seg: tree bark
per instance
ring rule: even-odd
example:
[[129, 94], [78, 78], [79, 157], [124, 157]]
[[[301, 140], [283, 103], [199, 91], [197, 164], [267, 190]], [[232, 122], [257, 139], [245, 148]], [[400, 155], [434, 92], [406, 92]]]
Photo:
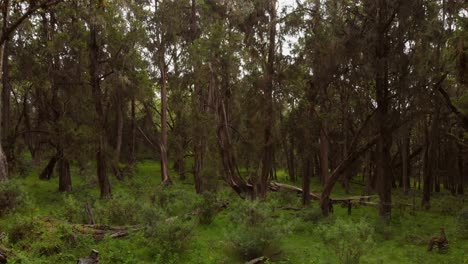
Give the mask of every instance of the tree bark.
[[164, 52], [161, 52], [160, 59], [161, 88], [161, 129], [160, 148], [161, 170], [161, 182], [164, 186], [172, 183], [169, 173], [168, 161], [167, 152], [167, 129], [167, 98], [166, 75], [166, 66], [164, 60]]
[[375, 87], [377, 106], [376, 118], [378, 123], [379, 139], [377, 146], [377, 188], [379, 195], [381, 204], [379, 212], [382, 218], [389, 219], [391, 215], [391, 202], [392, 178], [390, 162], [391, 158], [390, 152], [392, 145], [392, 133], [389, 127], [391, 122], [390, 117], [391, 102], [388, 81], [389, 62], [388, 61], [390, 41], [387, 32], [389, 25], [389, 7], [387, 1], [380, 0], [376, 2], [376, 20], [374, 46], [375, 50], [374, 66], [375, 70]]
[[58, 162], [58, 166], [59, 184], [59, 192], [71, 192], [72, 190], [72, 183], [70, 171], [70, 167], [68, 159], [63, 155], [63, 150], [62, 152]]
[[265, 119], [263, 152], [260, 180], [257, 187], [259, 192], [258, 194], [259, 198], [264, 199], [266, 198], [266, 193], [268, 189], [268, 183], [273, 166], [274, 137], [273, 136], [272, 129], [274, 121], [273, 96], [273, 86], [275, 70], [274, 68], [276, 37], [276, 0], [270, 0], [268, 4], [268, 13], [270, 18], [269, 25], [269, 42], [266, 75], [265, 73], [266, 81], [264, 94], [265, 98], [265, 113], [264, 111]]
[[91, 7], [90, 35], [89, 52], [90, 62], [89, 71], [91, 82], [92, 93], [93, 97], [96, 114], [96, 124], [98, 141], [96, 154], [97, 168], [97, 174], [101, 198], [106, 199], [111, 197], [111, 186], [108, 178], [107, 171], [106, 143], [105, 116], [103, 105], [103, 97], [100, 85], [100, 79], [98, 67], [99, 67], [99, 46], [97, 41], [98, 35], [98, 28], [96, 15], [98, 3], [94, 0], [91, 0]]

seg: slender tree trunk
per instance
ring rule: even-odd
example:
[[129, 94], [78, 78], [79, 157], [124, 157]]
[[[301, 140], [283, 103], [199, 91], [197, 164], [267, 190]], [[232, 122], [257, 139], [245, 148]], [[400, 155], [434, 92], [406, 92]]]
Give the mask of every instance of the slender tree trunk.
[[[6, 39], [0, 43], [0, 82], [3, 86], [4, 80], [3, 75], [3, 71], [4, 67], [3, 66], [5, 50], [6, 40], [8, 38], [5, 31], [8, 25], [8, 21], [9, 9], [10, 4], [8, 0], [5, 0], [3, 3], [2, 14], [3, 12], [3, 22], [2, 33], [1, 37]], [[0, 180], [0, 182], [8, 180], [8, 163], [5, 155], [3, 149], [2, 144], [0, 139]], [[0, 138], [3, 138], [1, 128], [0, 130]], [[0, 111], [3, 107], [3, 104], [0, 108]], [[1, 118], [3, 114], [0, 114], [0, 118]], [[1, 88], [3, 92], [4, 87]]]
[[402, 185], [404, 194], [408, 194], [408, 191], [410, 187], [409, 176], [408, 171], [409, 163], [409, 159], [408, 157], [410, 140], [409, 139], [409, 132], [408, 125], [403, 125], [401, 129], [401, 146], [402, 174]]
[[164, 60], [164, 52], [161, 52], [160, 64], [161, 84], [161, 130], [160, 147], [161, 169], [161, 182], [164, 186], [172, 183], [169, 173], [167, 150], [167, 140], [168, 142], [167, 135], [168, 131], [167, 126], [167, 98], [166, 75], [166, 66]]
[[[311, 161], [308, 154], [304, 155], [303, 165], [302, 186], [303, 191], [302, 194], [302, 203], [305, 207], [306, 206], [310, 205], [311, 200], [310, 193], [310, 187], [311, 167]], [[307, 152], [311, 150], [305, 150]]]
[[431, 149], [430, 145], [431, 143], [429, 137], [429, 132], [427, 126], [426, 127], [424, 133], [425, 142], [425, 146], [423, 160], [423, 189], [422, 206], [427, 209], [430, 207], [430, 197], [432, 186], [432, 175], [430, 155]]
[[257, 187], [259, 191], [259, 196], [261, 199], [265, 199], [268, 188], [269, 177], [273, 167], [273, 162], [274, 140], [272, 129], [274, 121], [273, 104], [273, 86], [275, 70], [274, 67], [276, 39], [276, 0], [270, 0], [268, 11], [270, 17], [269, 28], [269, 43], [267, 63], [265, 91], [265, 113], [265, 120], [264, 137], [263, 154], [260, 179], [259, 186]]
[[389, 9], [387, 1], [383, 0], [378, 0], [376, 3], [376, 27], [375, 31], [376, 37], [374, 41], [375, 51], [375, 59], [374, 63], [375, 73], [375, 84], [377, 107], [376, 117], [378, 124], [378, 128], [380, 136], [377, 146], [377, 177], [378, 191], [380, 199], [380, 215], [382, 218], [389, 219], [391, 215], [391, 205], [392, 199], [391, 195], [392, 185], [392, 178], [390, 162], [391, 158], [390, 152], [392, 144], [392, 133], [389, 128], [390, 124], [390, 93], [388, 83], [388, 74], [389, 68], [388, 64], [389, 48], [390, 42], [386, 32], [388, 29]]
[[98, 34], [98, 28], [96, 15], [96, 11], [98, 4], [95, 0], [91, 0], [91, 11], [92, 15], [90, 25], [90, 40], [89, 47], [90, 65], [89, 72], [91, 81], [91, 85], [95, 108], [96, 114], [96, 125], [98, 136], [98, 140], [96, 156], [97, 164], [97, 174], [100, 190], [101, 198], [106, 199], [111, 197], [111, 187], [107, 173], [107, 161], [106, 144], [105, 115], [102, 100], [102, 93], [100, 85], [100, 78], [98, 70], [99, 62], [99, 48], [97, 40]]
[[323, 187], [327, 181], [330, 177], [329, 166], [329, 144], [327, 132], [327, 128], [325, 122], [327, 121], [322, 121], [322, 126], [320, 130], [320, 160], [321, 176], [321, 180]]
[[69, 162], [67, 158], [64, 155], [63, 150], [60, 150], [59, 156], [58, 165], [59, 185], [59, 192], [71, 192], [72, 190], [72, 182], [71, 178]]
[[53, 172], [53, 170], [58, 159], [58, 154], [55, 154], [50, 160], [39, 176], [39, 179], [44, 180], [50, 180], [52, 176]]
[[116, 109], [116, 134], [117, 132], [115, 145], [114, 162], [113, 167], [116, 178], [123, 181], [124, 177], [122, 170], [121, 172], [120, 165], [121, 153], [123, 138], [124, 119], [123, 114], [123, 108], [121, 91], [121, 87], [117, 87]]
[[130, 162], [132, 165], [133, 166], [135, 164], [136, 160], [136, 104], [134, 96], [133, 95], [131, 102], [131, 145], [130, 150], [131, 154], [130, 155]]

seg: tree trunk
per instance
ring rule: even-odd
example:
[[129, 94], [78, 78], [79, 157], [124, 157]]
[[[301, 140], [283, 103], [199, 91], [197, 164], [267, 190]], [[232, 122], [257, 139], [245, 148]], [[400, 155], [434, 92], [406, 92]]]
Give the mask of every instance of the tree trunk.
[[276, 37], [276, 0], [270, 0], [268, 11], [270, 19], [269, 24], [269, 42], [266, 75], [265, 73], [266, 81], [264, 94], [265, 98], [264, 111], [265, 118], [264, 137], [263, 154], [260, 179], [259, 186], [256, 188], [260, 191], [258, 195], [261, 199], [265, 199], [268, 188], [269, 177], [273, 167], [273, 162], [274, 140], [272, 130], [274, 121], [273, 104], [273, 86], [275, 70], [274, 68]]
[[124, 123], [123, 110], [122, 97], [120, 89], [122, 88], [118, 87], [117, 89], [116, 108], [116, 134], [117, 132], [115, 145], [114, 162], [113, 167], [114, 173], [117, 179], [121, 180], [125, 179], [123, 173], [120, 168], [120, 162], [121, 152], [123, 137], [123, 131]]
[[310, 205], [311, 200], [310, 193], [310, 184], [311, 166], [311, 162], [309, 158], [307, 157], [310, 155], [305, 155], [303, 163], [302, 187], [303, 190], [302, 195], [302, 203], [305, 207], [306, 206]]
[[72, 182], [71, 178], [69, 162], [67, 158], [64, 155], [62, 150], [58, 161], [58, 165], [59, 185], [59, 192], [71, 192], [72, 190]]
[[389, 48], [390, 42], [387, 35], [389, 14], [389, 10], [388, 3], [383, 0], [376, 1], [376, 21], [374, 45], [375, 51], [374, 65], [375, 71], [375, 87], [377, 106], [376, 118], [378, 125], [378, 129], [380, 137], [377, 146], [377, 188], [381, 203], [379, 212], [382, 218], [389, 219], [391, 215], [391, 202], [392, 178], [390, 162], [391, 158], [390, 152], [392, 144], [392, 133], [389, 128], [391, 120], [390, 119], [390, 93], [388, 83], [388, 74], [389, 68], [388, 64]]
[[50, 180], [52, 176], [53, 172], [53, 170], [58, 159], [57, 154], [50, 159], [50, 160], [39, 176], [39, 179], [44, 180]]
[[426, 209], [430, 208], [430, 198], [432, 183], [432, 175], [430, 155], [431, 149], [430, 145], [431, 143], [429, 138], [427, 125], [426, 125], [424, 133], [425, 142], [425, 146], [423, 160], [423, 189], [422, 206]]
[[[3, 4], [4, 5], [2, 9], [3, 17], [3, 22], [2, 33], [1, 37], [5, 40], [0, 43], [0, 82], [3, 86], [4, 80], [3, 75], [3, 71], [4, 67], [3, 67], [5, 47], [5, 43], [8, 38], [5, 31], [7, 27], [8, 23], [9, 7], [10, 4], [8, 0], [5, 0]], [[0, 142], [0, 182], [8, 180], [8, 163], [5, 155], [3, 149], [1, 139]], [[3, 138], [1, 128], [0, 130], [0, 139]], [[3, 104], [0, 108], [0, 110], [3, 108]], [[1, 118], [3, 114], [0, 114], [0, 118]], [[4, 87], [1, 88], [3, 92]]]
[[167, 135], [167, 98], [166, 75], [166, 66], [164, 60], [164, 52], [161, 52], [160, 64], [161, 84], [161, 129], [160, 148], [161, 170], [161, 182], [164, 186], [172, 183], [169, 174], [168, 160], [167, 153], [167, 140], [168, 142]]
[[330, 177], [329, 166], [329, 144], [327, 132], [327, 128], [325, 122], [327, 121], [322, 121], [322, 126], [320, 130], [320, 160], [321, 178], [322, 186], [324, 186], [327, 181]]
[[402, 185], [404, 194], [408, 194], [408, 191], [410, 187], [409, 174], [409, 159], [408, 157], [410, 140], [409, 139], [409, 132], [408, 125], [406, 124], [402, 126], [401, 131], [401, 154], [402, 166], [401, 170], [402, 180]]
[[90, 41], [89, 46], [90, 66], [89, 71], [92, 91], [96, 114], [96, 125], [98, 136], [98, 140], [96, 156], [97, 164], [97, 174], [101, 198], [106, 199], [111, 197], [111, 187], [107, 173], [107, 164], [105, 118], [105, 114], [103, 106], [103, 97], [100, 85], [100, 78], [98, 70], [99, 62], [99, 47], [97, 42], [98, 32], [98, 27], [96, 19], [96, 9], [98, 5], [95, 1], [91, 1], [91, 11], [92, 15], [90, 25]]

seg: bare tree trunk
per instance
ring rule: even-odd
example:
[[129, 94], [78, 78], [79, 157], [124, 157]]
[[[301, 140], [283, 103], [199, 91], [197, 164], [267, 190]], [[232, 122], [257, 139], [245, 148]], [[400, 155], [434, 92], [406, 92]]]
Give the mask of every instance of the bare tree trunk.
[[116, 133], [117, 131], [115, 146], [114, 158], [114, 162], [113, 167], [114, 173], [117, 179], [121, 180], [125, 179], [123, 173], [120, 168], [120, 162], [121, 152], [123, 137], [123, 129], [124, 125], [123, 108], [121, 91], [121, 87], [117, 87], [116, 104]]
[[270, 0], [268, 11], [270, 17], [269, 26], [269, 42], [266, 77], [265, 94], [265, 120], [264, 137], [263, 154], [260, 179], [259, 186], [257, 187], [259, 191], [259, 196], [261, 199], [265, 199], [268, 188], [269, 177], [273, 167], [273, 163], [274, 139], [272, 131], [272, 127], [274, 122], [273, 103], [273, 86], [275, 70], [274, 67], [275, 54], [276, 36], [276, 0]]
[[63, 150], [60, 150], [59, 156], [58, 165], [59, 185], [59, 192], [71, 192], [72, 190], [72, 182], [71, 178], [69, 162], [67, 158], [64, 155]]
[[321, 180], [323, 187], [325, 184], [330, 177], [329, 166], [329, 145], [327, 132], [327, 128], [325, 122], [326, 121], [322, 121], [322, 126], [320, 130], [320, 160], [321, 176]]
[[111, 197], [111, 187], [107, 173], [107, 164], [105, 118], [105, 114], [102, 101], [102, 93], [100, 85], [100, 77], [98, 72], [99, 58], [99, 47], [97, 42], [98, 32], [98, 27], [96, 19], [96, 11], [97, 5], [96, 1], [91, 1], [91, 11], [92, 15], [90, 23], [90, 41], [89, 46], [90, 66], [89, 71], [91, 81], [91, 85], [95, 108], [96, 114], [96, 125], [98, 136], [98, 143], [96, 155], [97, 165], [97, 173], [100, 190], [101, 198], [106, 199]]
[[53, 170], [58, 159], [58, 154], [55, 154], [50, 160], [39, 176], [39, 179], [44, 180], [50, 180], [52, 176], [53, 172]]
[[167, 98], [166, 75], [166, 66], [164, 60], [164, 52], [161, 52], [160, 64], [161, 84], [161, 130], [160, 147], [161, 169], [161, 180], [163, 185], [167, 185], [172, 183], [169, 174], [168, 160], [167, 153], [167, 110]]
[[392, 133], [389, 128], [390, 124], [390, 94], [388, 84], [388, 74], [389, 68], [388, 64], [389, 48], [390, 42], [386, 32], [388, 30], [389, 8], [388, 3], [383, 0], [376, 1], [376, 20], [374, 45], [375, 51], [374, 59], [376, 91], [377, 111], [376, 115], [378, 124], [378, 128], [380, 136], [378, 144], [377, 159], [377, 177], [378, 191], [380, 199], [380, 215], [382, 218], [389, 219], [391, 215], [391, 202], [392, 178], [390, 162], [391, 158], [390, 152], [392, 145]]
[[404, 194], [408, 194], [408, 191], [410, 187], [409, 174], [408, 175], [409, 165], [409, 159], [408, 157], [410, 140], [409, 142], [409, 132], [408, 125], [406, 124], [402, 126], [401, 131], [401, 146], [402, 174], [402, 182], [403, 190]]
[[[305, 207], [306, 206], [310, 205], [311, 200], [310, 193], [310, 187], [311, 167], [311, 161], [308, 154], [307, 154], [305, 155], [304, 156], [303, 165], [302, 186], [303, 191], [302, 194], [302, 203]], [[307, 152], [310, 150], [304, 150]]]
[[133, 95], [131, 102], [131, 143], [130, 152], [131, 152], [130, 156], [131, 161], [129, 162], [133, 165], [134, 165], [136, 161], [136, 104], [134, 96]]
[[[3, 15], [2, 35], [0, 36], [5, 40], [0, 43], [0, 82], [3, 86], [4, 80], [3, 76], [3, 72], [4, 66], [3, 68], [6, 41], [8, 38], [6, 31], [8, 25], [9, 9], [10, 4], [9, 0], [5, 0], [3, 3], [2, 13]], [[8, 163], [5, 155], [3, 149], [2, 144], [0, 140], [0, 182], [8, 180]], [[2, 132], [0, 129], [0, 139], [2, 138]], [[2, 117], [3, 113], [0, 115], [0, 119]], [[5, 88], [2, 86], [2, 90]], [[0, 109], [1, 110], [3, 106]]]

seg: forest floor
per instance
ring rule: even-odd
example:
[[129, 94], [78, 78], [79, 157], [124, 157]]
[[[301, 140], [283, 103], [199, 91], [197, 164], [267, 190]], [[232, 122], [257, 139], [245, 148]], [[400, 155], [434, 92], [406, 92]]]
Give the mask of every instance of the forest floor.
[[[191, 178], [184, 181], [177, 180], [167, 191], [157, 188], [160, 177], [159, 163], [149, 161], [140, 163], [134, 175], [122, 182], [112, 179], [113, 199], [100, 201], [96, 181], [91, 170], [80, 175], [73, 170], [73, 191], [69, 194], [62, 194], [57, 191], [59, 180], [55, 177], [49, 181], [39, 181], [37, 171], [33, 170], [16, 177], [11, 181], [21, 187], [27, 195], [25, 205], [11, 213], [0, 216], [0, 233], [9, 234], [0, 243], [0, 248], [8, 251], [9, 263], [76, 263], [79, 257], [87, 257], [92, 249], [99, 250], [100, 263], [244, 263], [247, 258], [236, 251], [236, 245], [240, 240], [244, 247], [255, 234], [246, 224], [244, 229], [233, 224], [248, 220], [232, 218], [242, 216], [236, 203], [241, 203], [240, 199], [226, 187], [221, 187], [215, 201], [223, 201], [218, 210], [207, 211], [203, 218], [209, 223], [201, 224], [194, 212], [209, 207], [208, 203], [195, 194]], [[326, 220], [319, 216], [317, 201], [313, 201], [310, 209], [300, 209], [300, 197], [294, 194], [281, 192], [269, 194], [267, 202], [255, 205], [270, 208], [268, 219], [271, 226], [259, 225], [271, 241], [265, 254], [270, 254], [273, 263], [435, 263], [468, 264], [468, 239], [460, 237], [456, 217], [463, 207], [467, 207], [466, 198], [454, 197], [444, 191], [433, 196], [431, 210], [424, 211], [420, 206], [420, 193], [415, 190], [416, 209], [406, 207], [394, 208], [391, 223], [386, 225], [379, 221], [377, 207], [354, 205], [350, 216], [347, 208], [335, 206], [333, 215]], [[88, 201], [92, 206], [96, 223], [117, 226], [139, 225], [139, 230], [130, 230], [128, 236], [121, 238], [104, 237], [101, 241], [75, 226], [86, 222], [84, 206]], [[449, 243], [448, 250], [427, 252], [427, 242], [433, 235], [438, 235], [440, 227], [445, 229]], [[363, 187], [353, 183], [350, 194], [345, 194], [340, 185], [335, 188], [334, 197], [342, 197], [350, 195], [360, 195]], [[413, 197], [403, 195], [395, 191], [393, 198], [394, 203], [412, 203]], [[155, 213], [148, 209], [160, 206], [166, 208], [164, 213]], [[313, 180], [311, 190], [320, 194], [320, 185]], [[279, 182], [286, 182], [284, 173], [279, 173]], [[148, 227], [154, 229], [153, 233], [147, 231]]]

